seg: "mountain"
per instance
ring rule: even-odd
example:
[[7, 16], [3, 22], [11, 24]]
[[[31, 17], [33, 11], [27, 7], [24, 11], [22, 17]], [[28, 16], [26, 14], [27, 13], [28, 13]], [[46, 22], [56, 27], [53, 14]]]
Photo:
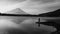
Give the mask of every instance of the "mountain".
[[45, 13], [41, 14], [38, 14], [42, 17], [60, 17], [60, 9], [58, 9], [52, 12]]
[[4, 14], [28, 14], [19, 8], [17, 8], [11, 11], [8, 11]]

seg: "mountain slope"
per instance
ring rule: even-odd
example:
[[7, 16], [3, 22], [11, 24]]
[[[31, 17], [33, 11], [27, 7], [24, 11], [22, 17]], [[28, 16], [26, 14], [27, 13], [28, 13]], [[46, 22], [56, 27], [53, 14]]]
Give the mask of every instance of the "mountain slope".
[[6, 14], [28, 14], [19, 8], [17, 8], [11, 11], [7, 11]]

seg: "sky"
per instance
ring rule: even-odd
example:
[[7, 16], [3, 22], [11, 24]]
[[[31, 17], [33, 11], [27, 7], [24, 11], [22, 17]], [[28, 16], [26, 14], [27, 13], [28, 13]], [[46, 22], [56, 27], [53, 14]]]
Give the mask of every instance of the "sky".
[[55, 10], [59, 9], [60, 7], [60, 1], [58, 0], [59, 1], [51, 0], [54, 2], [52, 2], [49, 0], [50, 1], [46, 0], [22, 0], [24, 1], [19, 0], [15, 1], [17, 0], [0, 0], [0, 5], [1, 9], [0, 7], [0, 12], [3, 13], [9, 12], [17, 8], [19, 8], [25, 12], [29, 14], [40, 14], [44, 13], [53, 12]]
[[32, 14], [40, 14], [44, 13], [53, 12], [55, 10], [59, 9], [60, 7], [60, 2], [56, 2], [58, 1], [54, 2], [49, 3], [51, 2], [47, 3], [48, 2], [44, 3], [40, 1], [39, 2], [37, 1], [38, 2], [34, 1], [36, 2], [32, 1], [25, 1], [27, 2], [22, 2], [19, 7], [24, 11], [27, 13]]

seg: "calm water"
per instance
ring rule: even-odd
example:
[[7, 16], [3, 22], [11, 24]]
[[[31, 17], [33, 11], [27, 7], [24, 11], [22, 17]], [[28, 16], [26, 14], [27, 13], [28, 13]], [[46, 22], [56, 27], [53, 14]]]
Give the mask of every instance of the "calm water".
[[[38, 25], [35, 23], [37, 19], [37, 17], [14, 17], [14, 16], [0, 16], [0, 24], [2, 24], [2, 25], [0, 25], [0, 31], [2, 31], [2, 32], [5, 31], [5, 32], [8, 32], [8, 34], [50, 34], [50, 32], [52, 32], [55, 31], [56, 29], [51, 26], [43, 25], [41, 24], [41, 26], [39, 28]], [[1, 33], [1, 34], [4, 34], [4, 33]], [[2, 30], [3, 30], [3, 31]]]

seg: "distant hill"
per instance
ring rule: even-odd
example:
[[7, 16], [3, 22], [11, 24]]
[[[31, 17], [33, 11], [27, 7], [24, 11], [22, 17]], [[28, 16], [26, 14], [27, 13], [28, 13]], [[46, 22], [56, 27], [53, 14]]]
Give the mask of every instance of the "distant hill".
[[58, 9], [52, 12], [45, 13], [41, 14], [38, 14], [42, 17], [60, 17], [60, 9]]
[[28, 14], [19, 8], [17, 8], [11, 11], [7, 11], [6, 14]]

